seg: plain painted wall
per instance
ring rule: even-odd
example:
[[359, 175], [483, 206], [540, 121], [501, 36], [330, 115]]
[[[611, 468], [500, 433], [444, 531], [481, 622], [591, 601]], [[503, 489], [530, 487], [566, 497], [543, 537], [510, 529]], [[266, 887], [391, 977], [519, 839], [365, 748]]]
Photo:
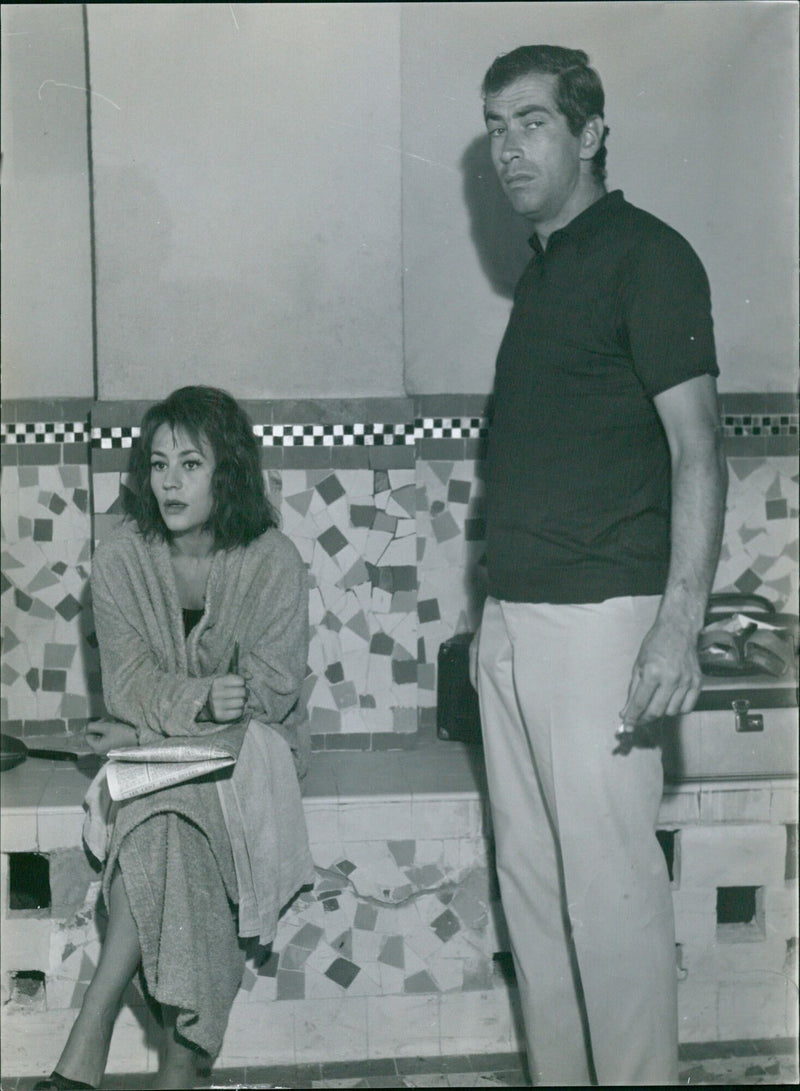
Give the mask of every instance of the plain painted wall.
[[[218, 382], [242, 397], [341, 397], [488, 391], [516, 275], [526, 259], [528, 226], [505, 205], [486, 157], [478, 85], [493, 56], [522, 42], [549, 41], [586, 48], [602, 75], [607, 95], [610, 184], [684, 233], [702, 257], [711, 279], [723, 391], [793, 390], [797, 347], [797, 6], [788, 2], [637, 3], [311, 4], [88, 5], [96, 202], [99, 396], [149, 399], [188, 381]], [[91, 290], [82, 30], [79, 5], [6, 5], [3, 9], [3, 393], [5, 398], [92, 395]]]
[[106, 398], [156, 397], [189, 380], [224, 385], [241, 398], [403, 395], [400, 188], [400, 10], [398, 4], [150, 5], [97, 4], [88, 6], [92, 85], [116, 105], [98, 104], [93, 121], [97, 239], [99, 396]]
[[2, 32], [2, 257], [3, 272], [2, 392], [5, 399], [69, 396], [92, 397], [93, 389], [89, 200], [83, 24], [80, 4], [28, 5], [3, 5], [1, 16]]
[[511, 286], [528, 256], [528, 223], [508, 210], [488, 160], [479, 89], [485, 71], [497, 54], [537, 41], [585, 49], [604, 82], [609, 140], [609, 188], [622, 188], [628, 200], [664, 219], [688, 238], [704, 262], [711, 282], [722, 391], [790, 390], [795, 388], [797, 349], [797, 6], [789, 3], [635, 3], [575, 3], [407, 4], [403, 11], [403, 171], [405, 343], [407, 385], [410, 392], [489, 389], [495, 355], [508, 316]]

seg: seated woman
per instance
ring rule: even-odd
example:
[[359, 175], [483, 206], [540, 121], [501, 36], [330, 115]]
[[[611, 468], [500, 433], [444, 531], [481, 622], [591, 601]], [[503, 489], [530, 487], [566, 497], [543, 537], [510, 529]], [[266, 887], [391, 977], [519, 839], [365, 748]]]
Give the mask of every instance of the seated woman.
[[[241, 748], [235, 768], [112, 806], [113, 824], [84, 828], [89, 846], [106, 859], [103, 883], [109, 922], [98, 965], [55, 1071], [35, 1086], [44, 1089], [100, 1086], [115, 1020], [126, 987], [140, 964], [149, 995], [160, 1004], [166, 1033], [155, 1088], [189, 1088], [196, 1083], [198, 1062], [214, 1061], [245, 966], [241, 937], [257, 936], [263, 945], [273, 940], [279, 911], [313, 876], [297, 775], [304, 773], [309, 751], [308, 729], [298, 700], [308, 652], [308, 599], [305, 567], [295, 547], [276, 528], [276, 517], [265, 493], [259, 451], [247, 416], [229, 395], [212, 387], [182, 387], [146, 412], [131, 464], [135, 492], [129, 505], [132, 518], [98, 547], [93, 563], [92, 592], [106, 706], [118, 721], [89, 725], [90, 741], [97, 752], [164, 741], [164, 736], [202, 736], [221, 731], [238, 738]], [[98, 799], [103, 770], [92, 787]]]

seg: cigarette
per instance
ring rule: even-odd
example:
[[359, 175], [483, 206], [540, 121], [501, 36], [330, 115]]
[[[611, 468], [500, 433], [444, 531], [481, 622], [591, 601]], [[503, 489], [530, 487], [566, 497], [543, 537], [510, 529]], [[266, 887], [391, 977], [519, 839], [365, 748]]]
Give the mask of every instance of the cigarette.
[[628, 735], [634, 733], [634, 727], [625, 723], [626, 722], [621, 722], [616, 732], [616, 736]]

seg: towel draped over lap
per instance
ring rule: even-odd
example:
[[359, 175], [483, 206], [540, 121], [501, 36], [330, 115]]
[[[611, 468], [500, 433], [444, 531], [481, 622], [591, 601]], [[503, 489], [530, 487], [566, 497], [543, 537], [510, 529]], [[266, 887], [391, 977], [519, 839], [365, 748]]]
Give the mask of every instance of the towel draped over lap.
[[[205, 735], [221, 730], [240, 741], [239, 759], [233, 769], [111, 806], [101, 769], [87, 796], [86, 844], [97, 857], [106, 857], [105, 894], [118, 863], [139, 934], [145, 980], [156, 1000], [179, 1008], [178, 1029], [185, 1038], [213, 1056], [218, 1051], [244, 966], [233, 911], [238, 906], [238, 935], [269, 943], [274, 937], [281, 908], [314, 877], [297, 775], [305, 771], [309, 750], [308, 728], [297, 702], [308, 659], [307, 574], [295, 547], [277, 530], [270, 530], [246, 547], [215, 553], [209, 577], [203, 616], [186, 639], [167, 543], [146, 540], [130, 523], [99, 546], [93, 562], [92, 590], [106, 706], [114, 717], [136, 727], [140, 745], [150, 745], [167, 736]], [[235, 643], [239, 644], [239, 672], [247, 679], [248, 699], [244, 723], [231, 728], [196, 720], [215, 677], [226, 675]]]
[[125, 802], [118, 811], [103, 883], [105, 898], [115, 866], [119, 865], [139, 937], [143, 972], [149, 993], [158, 1002], [178, 1008], [176, 1028], [183, 1037], [213, 1057], [219, 1052], [230, 1009], [240, 985], [244, 964], [244, 951], [239, 945], [234, 916], [237, 888], [235, 868], [215, 785], [209, 780], [179, 785]]

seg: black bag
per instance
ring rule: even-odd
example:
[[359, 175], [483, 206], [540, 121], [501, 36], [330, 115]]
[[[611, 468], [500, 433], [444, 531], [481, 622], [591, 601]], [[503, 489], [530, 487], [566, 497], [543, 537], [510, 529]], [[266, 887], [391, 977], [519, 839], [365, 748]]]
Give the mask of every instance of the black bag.
[[440, 644], [438, 655], [437, 690], [437, 734], [440, 739], [475, 744], [482, 744], [478, 696], [469, 679], [469, 649], [472, 638], [472, 633], [460, 633]]

